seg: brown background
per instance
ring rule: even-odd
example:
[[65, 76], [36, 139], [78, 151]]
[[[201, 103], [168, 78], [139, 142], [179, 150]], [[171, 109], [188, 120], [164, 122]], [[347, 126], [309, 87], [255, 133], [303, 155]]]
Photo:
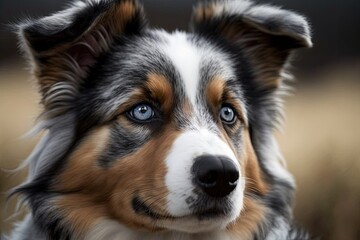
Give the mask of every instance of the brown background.
[[[308, 0], [278, 1], [260, 1], [274, 3], [307, 15], [312, 23], [314, 34], [314, 49], [300, 51], [295, 63], [297, 80], [294, 84], [297, 90], [294, 95], [287, 99], [285, 124], [282, 130], [276, 133], [290, 170], [296, 177], [298, 188], [296, 199], [295, 214], [297, 221], [314, 235], [323, 239], [360, 239], [360, 59], [360, 1], [356, 0], [322, 0], [312, 1]], [[28, 16], [41, 16], [57, 10], [65, 4], [62, 0], [0, 0], [0, 169], [14, 169], [30, 152], [40, 136], [30, 139], [21, 137], [31, 128], [40, 109], [37, 105], [38, 97], [36, 90], [25, 69], [24, 64], [16, 48], [16, 41], [6, 25]], [[169, 30], [177, 28], [186, 29], [193, 1], [189, 0], [178, 1], [172, 0], [146, 0], [145, 4], [152, 26], [163, 27]], [[5, 171], [0, 171], [0, 198], [1, 212], [0, 233], [8, 231], [17, 216], [9, 217], [14, 211], [15, 202], [11, 200], [5, 209], [4, 197], [9, 189], [22, 181], [26, 173], [25, 169], [13, 175]]]

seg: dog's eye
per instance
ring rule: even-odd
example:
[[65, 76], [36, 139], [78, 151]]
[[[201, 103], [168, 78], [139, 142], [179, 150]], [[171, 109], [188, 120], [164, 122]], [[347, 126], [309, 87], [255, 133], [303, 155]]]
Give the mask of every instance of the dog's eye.
[[151, 106], [150, 106], [146, 104], [140, 104], [131, 109], [129, 113], [130, 113], [131, 117], [138, 121], [147, 121], [153, 118], [154, 116], [154, 111]]
[[235, 112], [234, 111], [231, 107], [227, 106], [223, 106], [220, 110], [220, 116], [222, 121], [228, 124], [230, 124], [234, 122], [236, 118]]

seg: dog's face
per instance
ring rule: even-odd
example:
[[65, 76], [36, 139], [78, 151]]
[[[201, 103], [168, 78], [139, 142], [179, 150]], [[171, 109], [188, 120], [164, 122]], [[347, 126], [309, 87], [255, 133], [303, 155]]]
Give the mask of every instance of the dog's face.
[[150, 229], [157, 228], [164, 228], [190, 232], [204, 231], [225, 226], [239, 215], [243, 202], [243, 193], [245, 185], [245, 169], [249, 161], [257, 161], [248, 155], [252, 151], [248, 136], [245, 102], [240, 83], [236, 80], [234, 67], [230, 55], [225, 53], [213, 44], [191, 34], [179, 33], [151, 32], [139, 37], [133, 37], [129, 42], [117, 47], [100, 62], [97, 70], [91, 77], [94, 84], [84, 89], [80, 97], [80, 106], [88, 105], [85, 115], [101, 119], [104, 123], [94, 127], [86, 134], [72, 153], [56, 181], [60, 183], [55, 187], [60, 191], [89, 190], [91, 196], [98, 194], [102, 197], [115, 216], [125, 223]]
[[[267, 195], [271, 186], [271, 172], [260, 162], [255, 143], [256, 126], [265, 133], [267, 128], [271, 129], [276, 118], [276, 92], [281, 86], [283, 68], [291, 49], [310, 45], [307, 26], [303, 18], [290, 12], [269, 7], [257, 7], [248, 2], [225, 1], [199, 6], [194, 13], [191, 33], [151, 30], [146, 27], [142, 9], [135, 1], [78, 1], [73, 7], [56, 15], [23, 25], [21, 33], [33, 60], [35, 74], [38, 79], [45, 109], [44, 117], [54, 124], [58, 123], [62, 127], [49, 127], [50, 131], [72, 133], [55, 141], [59, 149], [57, 159], [46, 163], [38, 160], [33, 168], [33, 187], [41, 183], [44, 190], [55, 194], [46, 199], [63, 223], [69, 224], [77, 231], [87, 231], [107, 218], [131, 228], [149, 231], [172, 230], [193, 233], [222, 229], [237, 221], [247, 222], [245, 228], [250, 231], [267, 214], [266, 203], [255, 200]], [[242, 12], [236, 12], [236, 8], [243, 8]]]

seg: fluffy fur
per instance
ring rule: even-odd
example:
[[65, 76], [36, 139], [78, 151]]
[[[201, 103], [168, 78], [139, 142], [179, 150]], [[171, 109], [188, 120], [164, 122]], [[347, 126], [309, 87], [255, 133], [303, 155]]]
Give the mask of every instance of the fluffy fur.
[[[249, 1], [226, 0], [201, 3], [194, 8], [190, 32], [177, 31], [172, 33], [148, 28], [142, 6], [134, 0], [84, 0], [75, 2], [62, 11], [51, 16], [19, 24], [19, 36], [22, 48], [32, 67], [32, 72], [38, 83], [44, 109], [38, 129], [48, 131], [27, 160], [30, 169], [28, 180], [10, 194], [21, 194], [31, 211], [13, 231], [8, 239], [204, 239], [306, 239], [307, 235], [293, 227], [291, 209], [295, 181], [284, 166], [273, 132], [281, 117], [281, 98], [286, 87], [288, 61], [294, 48], [311, 47], [309, 27], [305, 18], [293, 12], [266, 5], [257, 5]], [[224, 189], [218, 188], [208, 194], [209, 185], [200, 183], [194, 164], [205, 156], [231, 165], [236, 178], [227, 192], [219, 194]], [[153, 110], [151, 118], [145, 121], [135, 118], [134, 113], [142, 103]], [[234, 112], [234, 121], [226, 122], [220, 113], [224, 110]]]

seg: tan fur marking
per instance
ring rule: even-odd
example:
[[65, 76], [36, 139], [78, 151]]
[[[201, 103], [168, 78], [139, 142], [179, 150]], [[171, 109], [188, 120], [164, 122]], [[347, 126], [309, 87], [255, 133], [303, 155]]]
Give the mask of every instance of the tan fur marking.
[[70, 222], [80, 235], [85, 233], [100, 218], [115, 219], [130, 227], [152, 231], [157, 231], [162, 230], [154, 225], [154, 220], [144, 215], [135, 214], [131, 205], [132, 199], [136, 195], [157, 213], [166, 216], [167, 214], [164, 208], [166, 204], [167, 189], [165, 185], [166, 166], [164, 160], [171, 147], [173, 142], [180, 133], [170, 124], [155, 138], [149, 141], [136, 152], [116, 161], [113, 166], [106, 168], [99, 167], [96, 161], [107, 144], [110, 132], [107, 126], [94, 130], [79, 146], [70, 157], [65, 168], [55, 181], [53, 188], [57, 191], [75, 193], [64, 195], [54, 203], [64, 215], [65, 220]]
[[206, 96], [208, 104], [211, 106], [212, 113], [216, 116], [218, 115], [219, 108], [221, 107], [223, 94], [224, 94], [224, 80], [223, 80], [219, 77], [214, 77], [214, 78], [210, 80], [211, 81], [207, 84], [206, 91]]
[[[240, 237], [240, 236], [245, 239], [251, 239], [253, 233], [257, 231], [260, 223], [264, 220], [266, 212], [266, 207], [261, 203], [246, 194], [253, 193], [264, 195], [268, 192], [268, 187], [262, 176], [262, 171], [260, 167], [255, 153], [250, 140], [248, 129], [249, 128], [243, 127], [243, 151], [240, 153], [235, 147], [225, 130], [221, 130], [221, 138], [229, 145], [239, 161], [241, 169], [241, 175], [245, 177], [244, 207], [241, 214], [234, 224], [230, 225], [228, 229], [231, 235], [236, 239]], [[239, 120], [237, 128], [242, 127]]]
[[[41, 56], [46, 58], [46, 64], [37, 65], [33, 66], [32, 72], [37, 79], [40, 87], [40, 91], [43, 96], [42, 102], [46, 108], [52, 108], [49, 93], [56, 83], [62, 82], [66, 85], [81, 84], [81, 80], [85, 78], [88, 69], [92, 63], [85, 67], [83, 66], [80, 67], [76, 62], [77, 60], [70, 56], [71, 49], [75, 46], [79, 46], [79, 43], [84, 42], [97, 42], [98, 46], [94, 52], [88, 48], [89, 53], [94, 59], [104, 52], [108, 50], [113, 43], [115, 37], [121, 35], [125, 26], [135, 15], [137, 11], [141, 11], [141, 7], [137, 5], [133, 0], [121, 2], [120, 4], [111, 4], [111, 7], [98, 17], [85, 33], [77, 39], [72, 42], [61, 44], [46, 52], [42, 52]], [[62, 111], [55, 113], [58, 115], [62, 113]], [[83, 44], [82, 47], [86, 48]]]
[[69, 158], [66, 167], [56, 180], [53, 187], [56, 191], [77, 192], [73, 194], [67, 194], [55, 200], [54, 204], [59, 208], [65, 220], [70, 222], [72, 227], [79, 234], [87, 231], [98, 217], [106, 215], [106, 208], [101, 204], [97, 204], [98, 201], [105, 201], [102, 196], [103, 192], [91, 186], [97, 181], [99, 168], [96, 164], [96, 160], [107, 144], [109, 135], [109, 129], [106, 127], [102, 127], [89, 134], [90, 136], [83, 142], [80, 145]]
[[232, 91], [225, 86], [225, 81], [219, 77], [213, 77], [207, 85], [206, 90], [206, 94], [207, 102], [210, 106], [210, 108], [214, 117], [219, 118], [219, 111], [221, 106], [225, 103], [230, 105], [234, 107], [236, 112], [240, 115], [240, 121], [236, 121], [232, 127], [225, 130], [225, 126], [222, 125], [220, 118], [218, 124], [219, 128], [221, 132], [221, 137], [230, 147], [235, 154], [240, 158], [238, 151], [235, 147], [228, 135], [228, 131], [232, 132], [236, 132], [245, 123], [243, 115], [243, 111], [238, 101]]
[[253, 233], [259, 230], [259, 223], [263, 221], [265, 217], [266, 212], [266, 208], [260, 203], [256, 200], [252, 199], [246, 195], [244, 198], [244, 206], [242, 211], [240, 215], [236, 221], [232, 224], [227, 227], [228, 231], [232, 235], [234, 239], [238, 239], [240, 236], [243, 239], [252, 239]]
[[162, 108], [168, 113], [172, 110], [173, 106], [173, 102], [174, 98], [172, 88], [169, 82], [166, 78], [165, 76], [158, 74], [152, 73], [148, 75], [148, 79], [146, 85], [148, 89], [150, 92], [152, 98], [160, 103]]
[[[121, 116], [122, 115], [131, 108], [140, 102], [147, 101], [155, 105], [155, 106], [159, 104], [160, 106], [168, 116], [172, 113], [173, 108], [174, 100], [173, 92], [170, 84], [167, 80], [165, 76], [153, 73], [151, 75], [150, 73], [146, 82], [145, 88], [137, 88], [132, 91], [131, 95], [127, 101], [119, 107], [115, 114], [120, 116], [119, 118], [121, 122], [130, 128], [135, 127], [127, 121], [125, 117]], [[147, 97], [149, 92], [150, 94], [150, 98]]]
[[[281, 76], [283, 69], [283, 65], [289, 52], [285, 50], [280, 50], [274, 47], [271, 47], [271, 39], [275, 33], [270, 31], [259, 24], [256, 24], [244, 18], [242, 22], [232, 23], [224, 22], [220, 22], [215, 28], [218, 34], [242, 47], [246, 55], [249, 59], [254, 70], [253, 72], [261, 87], [268, 88], [277, 88], [281, 83], [283, 77]], [[221, 9], [223, 4], [202, 4], [194, 9], [193, 20], [196, 24], [212, 21], [215, 17], [217, 8]]]
[[225, 102], [231, 105], [238, 114], [238, 115], [240, 122], [246, 126], [248, 124], [245, 117], [244, 112], [243, 105], [242, 107], [238, 98], [234, 92], [229, 88], [226, 88], [223, 97]]
[[214, 15], [214, 8], [217, 7], [213, 4], [207, 4], [205, 5], [201, 5], [201, 6], [194, 9], [194, 19], [199, 22], [202, 21], [209, 19], [211, 19]]
[[[225, 84], [224, 80], [219, 77], [213, 77], [209, 82], [206, 87], [206, 96], [207, 102], [209, 105], [212, 113], [215, 118], [219, 118], [219, 112], [220, 108], [223, 103], [222, 101], [224, 100]], [[235, 154], [238, 152], [234, 146], [226, 131], [222, 125], [220, 119], [218, 119], [218, 124], [220, 131], [221, 137], [230, 147]]]
[[[262, 171], [260, 167], [255, 153], [250, 140], [249, 131], [246, 125], [240, 104], [232, 92], [224, 86], [224, 82], [221, 78], [216, 77], [209, 82], [206, 89], [206, 94], [207, 100], [214, 114], [218, 114], [219, 109], [223, 103], [231, 104], [240, 115], [240, 120], [236, 122], [234, 126], [230, 129], [225, 130], [221, 123], [219, 126], [221, 137], [229, 146], [235, 154], [240, 164], [241, 168], [242, 176], [245, 176], [245, 185], [244, 208], [240, 216], [235, 223], [228, 227], [229, 230], [236, 240], [240, 236], [250, 238], [254, 232], [258, 230], [259, 223], [265, 218], [265, 207], [259, 202], [253, 199], [246, 194], [253, 193], [264, 195], [268, 192], [268, 187], [262, 176]], [[239, 153], [239, 149], [236, 149], [232, 141], [229, 136], [227, 131], [238, 131], [239, 128], [243, 128], [243, 151]]]
[[245, 192], [248, 193], [254, 193], [264, 195], [267, 193], [269, 188], [264, 179], [263, 174], [262, 176], [263, 173], [259, 165], [257, 157], [253, 148], [251, 142], [248, 129], [246, 129], [243, 135], [244, 135], [245, 163], [245, 174], [246, 178], [245, 183], [246, 181]]
[[135, 14], [136, 10], [136, 7], [134, 1], [125, 1], [118, 5], [116, 9], [117, 14], [114, 16], [118, 16], [121, 17], [123, 21], [131, 19]]
[[132, 19], [136, 12], [136, 10], [138, 6], [135, 5], [134, 1], [125, 1], [118, 4], [114, 6], [103, 18], [100, 22], [100, 24], [107, 25], [110, 29], [114, 35], [122, 33], [125, 25], [126, 25], [128, 21]]
[[134, 154], [120, 160], [118, 165], [113, 166], [113, 171], [119, 174], [128, 177], [119, 180], [116, 188], [116, 192], [112, 196], [111, 202], [113, 214], [117, 216], [121, 221], [129, 226], [145, 229], [152, 231], [162, 230], [153, 226], [154, 220], [140, 215], [135, 215], [129, 209], [132, 199], [135, 194], [156, 212], [165, 216], [169, 214], [163, 209], [166, 204], [167, 189], [165, 185], [164, 179], [167, 171], [165, 165], [164, 160], [171, 147], [173, 142], [180, 133], [172, 127], [170, 125], [162, 134], [150, 141]]
[[216, 76], [211, 79], [207, 85], [206, 90], [206, 96], [208, 104], [211, 106], [212, 114], [213, 112], [214, 116], [218, 116], [220, 107], [224, 104], [230, 104], [240, 116], [239, 116], [242, 123], [246, 123], [244, 115], [243, 110], [236, 96], [231, 89], [225, 86], [225, 81], [220, 77]]
[[279, 51], [278, 49], [270, 47], [271, 36], [270, 36], [253, 27], [251, 27], [247, 24], [243, 23], [238, 25], [228, 25], [219, 27], [224, 37], [242, 46], [242, 48], [248, 57], [252, 67], [254, 68], [253, 72], [260, 86], [266, 88], [278, 88], [282, 80], [280, 76], [283, 66], [283, 64], [288, 53], [285, 51]]
[[105, 204], [100, 204], [92, 201], [88, 195], [80, 194], [69, 194], [58, 198], [54, 201], [54, 205], [59, 209], [59, 213], [62, 214], [69, 225], [74, 232], [80, 236], [91, 229], [92, 226], [97, 220], [109, 215]]
[[110, 133], [108, 126], [104, 126], [89, 133], [89, 137], [87, 137], [71, 155], [69, 158], [65, 169], [62, 173], [57, 179], [56, 189], [65, 189], [68, 191], [72, 191], [80, 189], [85, 190], [87, 189], [81, 189], [81, 187], [96, 179], [95, 175], [99, 169], [96, 163], [96, 160], [107, 146]]

